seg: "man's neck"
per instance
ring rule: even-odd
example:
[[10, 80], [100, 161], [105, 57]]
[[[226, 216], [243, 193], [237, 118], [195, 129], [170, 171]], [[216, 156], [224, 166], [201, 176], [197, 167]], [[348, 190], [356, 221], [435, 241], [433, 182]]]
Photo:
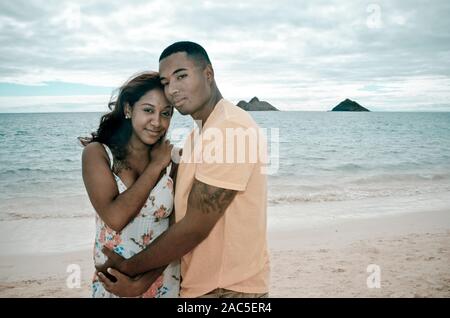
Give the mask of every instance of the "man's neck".
[[200, 110], [193, 114], [191, 116], [197, 124], [199, 124], [203, 127], [210, 115], [213, 111], [216, 104], [223, 98], [219, 90], [217, 88], [212, 95], [211, 97]]

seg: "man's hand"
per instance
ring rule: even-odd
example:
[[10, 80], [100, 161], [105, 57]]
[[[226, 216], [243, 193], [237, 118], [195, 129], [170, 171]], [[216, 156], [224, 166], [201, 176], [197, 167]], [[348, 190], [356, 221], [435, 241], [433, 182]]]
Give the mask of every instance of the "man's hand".
[[135, 297], [140, 296], [145, 293], [148, 288], [145, 284], [143, 284], [142, 278], [133, 279], [116, 270], [112, 268], [108, 268], [108, 274], [116, 279], [113, 281], [101, 272], [98, 273], [98, 277], [104, 288], [109, 292], [117, 296], [122, 297]]
[[107, 258], [107, 259], [105, 263], [100, 265], [96, 265], [96, 270], [104, 275], [108, 276], [108, 268], [112, 268], [119, 269], [120, 271], [121, 267], [120, 266], [125, 259], [123, 257], [111, 250], [106, 247], [102, 247], [102, 252]]
[[163, 276], [161, 276], [165, 268], [165, 266], [146, 273], [145, 274], [135, 278], [130, 278], [117, 270], [110, 268], [108, 270], [108, 276], [113, 277], [114, 281], [110, 279], [104, 274], [99, 272], [98, 275], [99, 280], [107, 291], [120, 297], [133, 297], [142, 296], [145, 292], [145, 296], [154, 297], [158, 289], [162, 284], [163, 280]]

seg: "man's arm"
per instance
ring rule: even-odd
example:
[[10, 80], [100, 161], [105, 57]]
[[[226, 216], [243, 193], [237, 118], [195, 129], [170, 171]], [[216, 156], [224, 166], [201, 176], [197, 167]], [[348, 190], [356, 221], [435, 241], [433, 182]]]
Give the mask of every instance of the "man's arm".
[[156, 239], [144, 250], [132, 257], [120, 263], [118, 269], [129, 276], [134, 276], [168, 264], [177, 259], [179, 259], [190, 251], [207, 237], [217, 222], [223, 215], [225, 211], [236, 195], [238, 191], [215, 187], [196, 180], [195, 179], [188, 198], [188, 205], [185, 217], [177, 223], [172, 226], [165, 232]]

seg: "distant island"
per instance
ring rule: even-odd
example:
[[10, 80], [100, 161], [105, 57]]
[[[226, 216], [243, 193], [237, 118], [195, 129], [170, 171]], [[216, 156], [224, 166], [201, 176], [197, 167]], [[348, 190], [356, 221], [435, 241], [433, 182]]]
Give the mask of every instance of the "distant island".
[[249, 111], [279, 111], [277, 108], [273, 106], [269, 103], [265, 101], [260, 101], [257, 97], [253, 97], [248, 103], [242, 100], [236, 105], [238, 106], [244, 110]]
[[356, 102], [349, 99], [347, 99], [345, 100], [333, 108], [331, 111], [354, 111], [352, 112], [362, 111], [371, 112], [368, 109], [360, 105]]

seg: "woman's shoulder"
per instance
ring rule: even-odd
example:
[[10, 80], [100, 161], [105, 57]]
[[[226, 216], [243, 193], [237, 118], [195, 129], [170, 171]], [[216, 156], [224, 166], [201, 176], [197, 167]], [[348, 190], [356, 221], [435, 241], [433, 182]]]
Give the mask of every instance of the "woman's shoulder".
[[102, 143], [98, 142], [92, 142], [90, 143], [84, 147], [82, 156], [84, 160], [94, 160], [100, 158], [108, 158], [108, 156], [104, 147]]
[[84, 147], [83, 153], [87, 153], [91, 154], [96, 153], [105, 152], [103, 144], [99, 142], [95, 141], [93, 142], [91, 142]]

